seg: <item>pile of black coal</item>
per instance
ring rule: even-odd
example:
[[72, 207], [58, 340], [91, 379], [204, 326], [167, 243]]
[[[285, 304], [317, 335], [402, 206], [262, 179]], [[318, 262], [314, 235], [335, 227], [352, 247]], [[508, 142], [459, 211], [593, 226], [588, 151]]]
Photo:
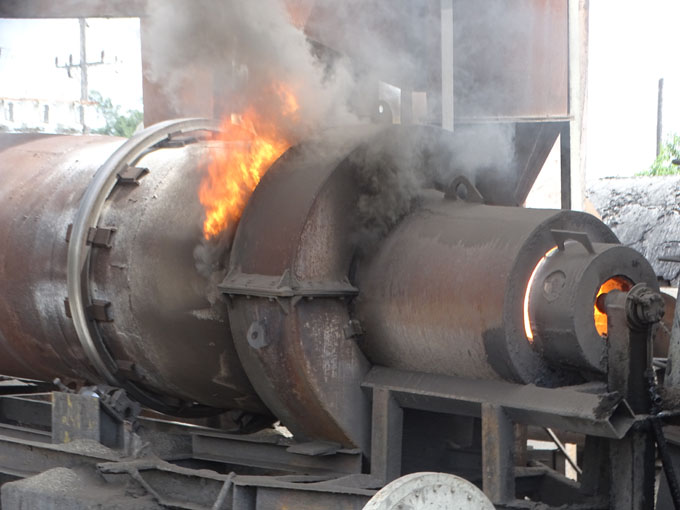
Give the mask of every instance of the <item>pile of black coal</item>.
[[680, 280], [680, 176], [664, 176], [659, 177], [609, 178], [597, 181], [589, 187], [588, 197], [605, 222], [616, 234], [622, 243], [635, 249], [644, 255], [651, 263], [662, 284], [677, 287]]

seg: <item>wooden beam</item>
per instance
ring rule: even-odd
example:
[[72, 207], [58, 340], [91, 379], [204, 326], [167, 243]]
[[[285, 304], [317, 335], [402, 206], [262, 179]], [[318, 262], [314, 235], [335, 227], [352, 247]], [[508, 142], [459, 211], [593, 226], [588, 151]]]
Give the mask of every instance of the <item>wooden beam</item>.
[[66, 2], [56, 2], [52, 0], [1, 0], [0, 5], [0, 18], [105, 18], [138, 17], [145, 16], [147, 12], [147, 0], [70, 0]]

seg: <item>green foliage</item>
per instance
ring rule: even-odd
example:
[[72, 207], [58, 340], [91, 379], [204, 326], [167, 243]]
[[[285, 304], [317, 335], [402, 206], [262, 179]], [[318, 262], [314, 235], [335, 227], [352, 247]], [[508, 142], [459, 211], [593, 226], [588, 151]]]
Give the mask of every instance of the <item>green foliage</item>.
[[90, 100], [97, 103], [97, 108], [104, 118], [106, 123], [105, 127], [93, 131], [94, 133], [118, 136], [129, 138], [133, 135], [137, 127], [143, 121], [143, 112], [136, 110], [128, 110], [126, 114], [121, 114], [119, 105], [113, 105], [110, 98], [103, 98], [99, 92], [94, 91], [90, 93]]
[[680, 174], [680, 166], [673, 164], [673, 160], [680, 160], [680, 134], [673, 134], [667, 138], [666, 142], [662, 146], [659, 154], [649, 170], [640, 173], [637, 175], [652, 176], [676, 175]]

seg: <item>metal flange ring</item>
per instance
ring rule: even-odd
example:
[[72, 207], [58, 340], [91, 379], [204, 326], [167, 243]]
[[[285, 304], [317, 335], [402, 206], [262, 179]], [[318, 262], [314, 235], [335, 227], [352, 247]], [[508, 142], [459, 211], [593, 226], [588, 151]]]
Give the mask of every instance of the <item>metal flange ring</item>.
[[[95, 324], [88, 319], [86, 309], [91, 301], [88, 278], [90, 247], [87, 241], [89, 229], [97, 226], [105, 202], [118, 182], [118, 175], [129, 166], [133, 166], [140, 158], [159, 147], [157, 145], [175, 135], [195, 131], [219, 132], [219, 123], [215, 120], [196, 118], [187, 118], [162, 122], [145, 129], [121, 145], [97, 171], [84, 194], [73, 222], [67, 255], [67, 282], [68, 296], [73, 323], [78, 339], [87, 357], [99, 375], [111, 385], [129, 388], [139, 396], [141, 391], [133, 384], [120, 378], [118, 365], [109, 352]], [[152, 395], [148, 395], [147, 402], [157, 400]]]

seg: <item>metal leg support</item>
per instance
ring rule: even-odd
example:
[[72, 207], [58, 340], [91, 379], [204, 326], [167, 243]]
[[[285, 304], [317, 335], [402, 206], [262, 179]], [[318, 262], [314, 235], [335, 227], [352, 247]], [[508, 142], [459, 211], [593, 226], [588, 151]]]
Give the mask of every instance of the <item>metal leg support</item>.
[[389, 390], [381, 388], [374, 388], [373, 395], [371, 454], [371, 475], [385, 484], [401, 476], [402, 439], [403, 429], [403, 411], [391, 394]]
[[483, 479], [483, 490], [487, 497], [495, 504], [505, 503], [515, 499], [514, 457], [514, 445], [515, 439], [513, 423], [508, 417], [502, 407], [489, 404], [482, 404], [482, 457]]
[[[609, 362], [608, 381], [609, 390], [618, 392], [624, 395], [634, 412], [639, 415], [648, 414], [651, 406], [645, 374], [650, 363], [648, 344], [652, 323], [634, 326], [637, 312], [631, 305], [636, 300], [636, 287], [627, 294], [617, 291], [610, 292], [606, 298], [606, 308], [608, 319]], [[614, 510], [637, 510], [654, 509], [655, 456], [655, 445], [653, 435], [646, 429], [634, 428], [622, 440], [612, 441], [609, 446], [610, 454], [611, 483], [610, 490], [610, 508]]]

